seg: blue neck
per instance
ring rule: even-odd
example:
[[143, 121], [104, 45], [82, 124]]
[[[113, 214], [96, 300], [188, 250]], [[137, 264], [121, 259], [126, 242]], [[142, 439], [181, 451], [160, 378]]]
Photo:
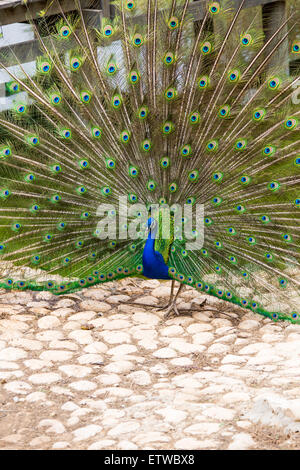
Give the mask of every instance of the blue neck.
[[145, 245], [143, 253], [143, 276], [154, 279], [170, 279], [168, 273], [168, 269], [169, 269], [164, 260], [162, 254], [154, 249], [155, 245], [155, 240], [156, 228], [155, 231], [150, 231], [147, 239]]

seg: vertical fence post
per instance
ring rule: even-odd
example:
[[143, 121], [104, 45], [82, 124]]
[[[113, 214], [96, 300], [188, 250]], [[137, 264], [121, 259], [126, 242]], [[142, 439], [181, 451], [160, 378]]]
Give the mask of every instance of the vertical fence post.
[[4, 106], [5, 104], [6, 98], [5, 83], [0, 83], [0, 112], [2, 111], [2, 107], [4, 110]]
[[111, 15], [110, 0], [102, 0], [102, 4], [103, 16], [105, 18], [110, 18]]
[[[262, 6], [263, 28], [265, 35], [265, 41], [266, 43], [286, 19], [286, 4], [285, 0], [279, 0]], [[276, 67], [279, 67], [289, 75], [289, 61], [288, 38], [286, 38], [273, 55], [268, 64], [268, 68], [276, 70]], [[266, 56], [271, 51], [274, 46], [287, 32], [287, 26], [286, 24], [277, 36], [276, 34], [275, 40], [272, 40], [266, 51]]]

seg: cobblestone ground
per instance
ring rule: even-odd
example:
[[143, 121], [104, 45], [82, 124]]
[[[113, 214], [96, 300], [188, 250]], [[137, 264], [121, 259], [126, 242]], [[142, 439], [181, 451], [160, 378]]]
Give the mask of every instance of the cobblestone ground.
[[181, 317], [164, 320], [163, 313], [155, 308], [165, 302], [170, 292], [170, 284], [156, 281], [127, 280], [84, 290], [79, 293], [56, 297], [49, 293], [8, 292], [0, 291], [0, 449], [252, 449], [300, 448], [300, 401], [299, 394], [300, 372], [300, 327], [286, 323], [276, 323], [210, 297], [203, 311], [198, 307], [205, 297], [189, 287], [182, 294], [179, 306], [184, 313]]

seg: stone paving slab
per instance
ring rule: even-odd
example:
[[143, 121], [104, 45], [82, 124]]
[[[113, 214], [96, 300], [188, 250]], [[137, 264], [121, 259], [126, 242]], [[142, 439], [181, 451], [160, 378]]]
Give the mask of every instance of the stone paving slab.
[[7, 449], [255, 449], [291, 449], [300, 447], [300, 326], [287, 323], [276, 323], [211, 297], [201, 311], [198, 306], [206, 297], [187, 287], [180, 298], [179, 308], [183, 313], [181, 317], [164, 320], [163, 313], [155, 308], [166, 302], [170, 289], [170, 282], [128, 279], [58, 297], [46, 292], [35, 293], [0, 291], [0, 449]]

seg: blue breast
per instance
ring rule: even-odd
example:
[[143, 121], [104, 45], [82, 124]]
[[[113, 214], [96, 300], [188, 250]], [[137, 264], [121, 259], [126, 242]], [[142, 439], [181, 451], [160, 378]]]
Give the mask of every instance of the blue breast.
[[150, 232], [144, 247], [143, 256], [143, 276], [153, 279], [171, 279], [168, 273], [168, 267], [165, 262], [161, 253], [154, 250], [155, 239], [151, 238], [151, 234]]

